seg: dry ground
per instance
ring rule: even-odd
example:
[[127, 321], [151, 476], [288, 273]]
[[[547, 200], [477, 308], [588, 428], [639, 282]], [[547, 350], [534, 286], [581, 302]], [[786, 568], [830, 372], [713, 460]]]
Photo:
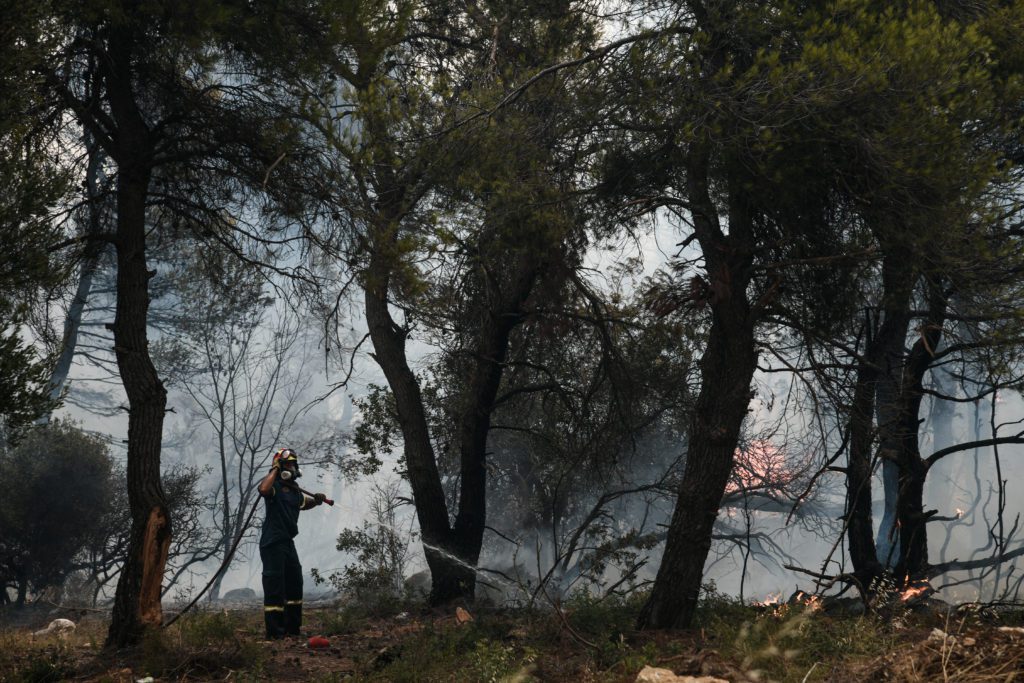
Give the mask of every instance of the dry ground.
[[[731, 681], [960, 681], [967, 682], [1024, 680], [1024, 634], [1021, 611], [950, 610], [898, 605], [876, 614], [856, 616], [797, 606], [755, 608], [720, 599], [705, 604], [698, 628], [684, 632], [645, 634], [630, 629], [637, 604], [576, 601], [566, 606], [561, 616], [553, 610], [472, 610], [473, 622], [459, 623], [454, 612], [409, 608], [326, 607], [307, 611], [303, 639], [264, 642], [259, 608], [193, 613], [130, 652], [110, 653], [100, 648], [106, 625], [103, 614], [70, 614], [41, 609], [0, 613], [0, 681], [138, 681], [151, 676], [156, 681], [557, 681], [634, 681], [639, 670], [648, 664], [691, 675], [711, 675]], [[57, 616], [71, 616], [79, 626], [67, 639], [29, 636]], [[322, 650], [308, 647], [308, 635], [327, 635], [330, 645]]]

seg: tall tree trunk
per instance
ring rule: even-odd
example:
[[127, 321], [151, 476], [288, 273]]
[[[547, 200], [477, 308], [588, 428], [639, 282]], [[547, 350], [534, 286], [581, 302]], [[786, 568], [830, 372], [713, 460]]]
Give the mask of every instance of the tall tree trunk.
[[739, 179], [730, 182], [729, 230], [727, 236], [718, 224], [716, 209], [710, 198], [707, 173], [709, 162], [706, 152], [697, 149], [688, 160], [688, 194], [693, 207], [694, 228], [707, 264], [712, 322], [706, 349], [701, 359], [701, 387], [690, 422], [686, 462], [659, 570], [650, 596], [637, 619], [639, 628], [688, 628], [696, 610], [705, 563], [710, 547], [713, 528], [732, 468], [741, 425], [747, 413], [751, 396], [750, 385], [758, 358], [754, 344], [754, 318], [747, 295], [751, 264], [751, 216], [741, 197]]
[[[50, 380], [50, 397], [55, 400], [62, 395], [76, 351], [78, 336], [84, 313], [92, 288], [93, 281], [105, 243], [100, 238], [103, 228], [103, 216], [101, 194], [104, 181], [103, 164], [106, 156], [94, 135], [87, 130], [84, 134], [88, 160], [85, 182], [87, 200], [88, 222], [85, 233], [86, 242], [81, 261], [77, 287], [64, 322], [61, 350], [52, 372]], [[52, 410], [38, 420], [38, 424], [48, 424], [52, 414]]]
[[393, 321], [387, 308], [387, 266], [376, 257], [366, 278], [366, 314], [376, 359], [384, 372], [395, 399], [405, 446], [405, 454], [426, 556], [432, 579], [430, 604], [441, 604], [461, 599], [472, 600], [475, 593], [476, 573], [486, 521], [486, 447], [492, 411], [504, 368], [511, 332], [523, 319], [522, 311], [542, 268], [539, 260], [524, 252], [516, 257], [512, 278], [506, 289], [501, 283], [492, 283], [491, 297], [482, 303], [486, 309], [473, 354], [473, 367], [459, 404], [461, 408], [458, 449], [460, 466], [457, 513], [453, 524], [449, 524], [449, 514], [426, 421], [419, 384], [408, 365], [405, 353], [405, 332]]
[[878, 368], [876, 395], [876, 419], [878, 435], [878, 449], [877, 458], [881, 465], [883, 485], [883, 513], [875, 541], [877, 557], [885, 568], [893, 568], [898, 561], [900, 538], [898, 525], [899, 471], [898, 457], [902, 447], [901, 424], [902, 411], [900, 401], [906, 359], [905, 347], [910, 318], [911, 299], [917, 276], [912, 255], [894, 249], [884, 257], [882, 269], [883, 286], [881, 307], [883, 319], [878, 336], [878, 348], [872, 361]]
[[127, 489], [132, 522], [126, 560], [119, 577], [106, 645], [120, 647], [137, 643], [147, 628], [158, 628], [162, 621], [161, 586], [171, 539], [171, 521], [160, 477], [162, 431], [167, 395], [150, 357], [147, 332], [150, 273], [146, 259], [146, 203], [152, 170], [150, 134], [136, 107], [132, 86], [130, 49], [124, 37], [111, 38], [111, 60], [107, 80], [112, 115], [119, 127], [114, 158], [118, 166], [116, 206], [117, 295], [115, 319], [112, 327], [118, 368], [128, 399]]
[[[508, 256], [514, 264], [509, 283], [493, 282], [487, 287], [491, 295], [483, 302], [486, 307], [473, 356], [473, 367], [461, 401], [463, 408], [459, 428], [460, 478], [459, 505], [452, 531], [452, 545], [460, 549], [462, 557], [475, 567], [479, 558], [486, 521], [486, 449], [491, 423], [491, 416], [503, 374], [512, 330], [523, 321], [523, 307], [530, 295], [545, 261], [526, 248], [521, 253]], [[469, 595], [475, 590], [475, 570], [471, 580]], [[434, 592], [443, 597], [435, 586]]]
[[849, 455], [846, 476], [847, 486], [846, 519], [850, 556], [856, 576], [862, 590], [866, 590], [883, 572], [876, 553], [872, 513], [872, 491], [874, 428], [874, 402], [878, 375], [877, 352], [879, 346], [876, 325], [868, 313], [866, 348], [858, 366], [849, 426]]
[[912, 347], [907, 360], [900, 397], [900, 450], [897, 460], [899, 467], [899, 483], [898, 518], [901, 540], [899, 559], [896, 568], [897, 577], [913, 580], [925, 576], [928, 568], [927, 525], [928, 519], [935, 511], [926, 511], [924, 507], [924, 488], [929, 466], [920, 456], [919, 431], [921, 423], [920, 412], [924, 393], [923, 379], [931, 365], [942, 336], [942, 328], [946, 315], [947, 300], [938, 281], [928, 280], [928, 314], [919, 331], [919, 337]]
[[371, 340], [374, 346], [374, 358], [383, 371], [395, 400], [399, 423], [403, 438], [405, 459], [426, 558], [433, 582], [431, 602], [453, 593], [458, 594], [458, 586], [466, 581], [467, 568], [463, 567], [457, 548], [448, 548], [450, 531], [448, 509], [430, 437], [419, 384], [407, 361], [405, 347], [407, 332], [395, 323], [388, 309], [388, 297], [390, 274], [385, 255], [378, 253], [372, 257], [364, 285], [366, 319]]
[[[898, 467], [893, 459], [898, 451], [895, 425], [899, 412], [894, 403], [899, 392], [899, 383], [902, 377], [904, 341], [909, 320], [909, 305], [913, 284], [913, 273], [905, 254], [884, 256], [882, 267], [882, 298], [879, 324], [868, 320], [869, 335], [863, 358], [859, 361], [850, 422], [850, 455], [847, 473], [847, 534], [854, 574], [866, 591], [896, 557], [891, 550], [895, 529], [898, 482]], [[877, 539], [874, 534], [872, 514], [872, 479], [874, 468], [872, 457], [876, 432], [874, 419], [878, 416], [879, 458], [882, 462], [886, 504]]]

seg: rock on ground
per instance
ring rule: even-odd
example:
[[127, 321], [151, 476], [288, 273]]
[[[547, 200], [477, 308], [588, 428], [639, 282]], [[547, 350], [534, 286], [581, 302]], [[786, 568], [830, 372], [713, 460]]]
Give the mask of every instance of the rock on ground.
[[678, 675], [668, 669], [646, 666], [637, 674], [636, 683], [730, 683], [724, 679], [710, 676], [701, 676], [697, 677], [686, 675]]

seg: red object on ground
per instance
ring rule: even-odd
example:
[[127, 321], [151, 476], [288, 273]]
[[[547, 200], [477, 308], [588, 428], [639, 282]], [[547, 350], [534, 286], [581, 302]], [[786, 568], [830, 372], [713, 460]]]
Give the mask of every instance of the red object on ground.
[[321, 636], [314, 636], [309, 639], [308, 644], [310, 648], [327, 648], [330, 644], [329, 640], [325, 637]]

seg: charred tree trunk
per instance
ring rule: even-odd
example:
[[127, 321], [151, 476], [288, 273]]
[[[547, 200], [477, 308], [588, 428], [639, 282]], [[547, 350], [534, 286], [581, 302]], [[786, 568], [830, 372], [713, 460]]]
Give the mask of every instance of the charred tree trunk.
[[148, 191], [152, 170], [150, 134], [135, 105], [131, 74], [131, 52], [124, 38], [112, 38], [106, 82], [113, 116], [118, 128], [113, 157], [118, 166], [116, 201], [117, 302], [113, 331], [116, 359], [129, 404], [127, 464], [127, 488], [132, 521], [127, 556], [118, 582], [106, 645], [120, 647], [137, 643], [147, 628], [158, 628], [162, 621], [161, 586], [171, 539], [171, 522], [160, 478], [160, 459], [166, 392], [149, 355], [147, 329], [151, 272], [147, 269], [145, 220]]
[[740, 195], [741, 182], [733, 180], [730, 191], [728, 235], [722, 230], [708, 190], [708, 153], [697, 149], [688, 160], [688, 194], [693, 207], [694, 228], [706, 260], [709, 278], [708, 299], [712, 313], [712, 323], [706, 349], [701, 359], [701, 387], [691, 419], [685, 467], [659, 570], [650, 596], [638, 618], [638, 628], [688, 628], [696, 611], [705, 561], [711, 546], [712, 531], [732, 468], [740, 430], [751, 400], [750, 386], [757, 360], [754, 338], [755, 317], [747, 295], [752, 259], [752, 218]]
[[[882, 286], [881, 323], [876, 326], [869, 320], [868, 327], [874, 330], [870, 335], [864, 355], [859, 364], [850, 422], [850, 456], [847, 474], [847, 533], [854, 572], [863, 589], [869, 589], [873, 581], [881, 576], [894, 558], [890, 556], [891, 543], [897, 540], [891, 532], [896, 518], [895, 480], [886, 490], [888, 517], [884, 514], [877, 541], [873, 527], [871, 478], [874, 470], [873, 449], [876, 433], [879, 439], [878, 457], [892, 479], [896, 478], [896, 465], [892, 459], [898, 451], [897, 424], [899, 412], [895, 405], [903, 369], [903, 350], [909, 318], [909, 306], [914, 276], [905, 255], [885, 256], [882, 265]], [[874, 420], [878, 416], [877, 432]]]
[[898, 524], [899, 470], [898, 459], [901, 448], [901, 416], [900, 399], [906, 360], [905, 349], [907, 332], [911, 318], [910, 309], [913, 290], [918, 276], [912, 254], [891, 246], [886, 252], [882, 265], [882, 289], [881, 312], [883, 318], [878, 336], [878, 346], [873, 353], [871, 361], [877, 369], [875, 396], [876, 425], [878, 438], [877, 458], [882, 470], [884, 508], [875, 542], [877, 557], [886, 570], [892, 569], [898, 560], [900, 539]]
[[846, 473], [847, 487], [846, 521], [850, 555], [856, 577], [862, 590], [867, 589], [882, 573], [882, 567], [878, 560], [875, 546], [872, 513], [872, 488], [874, 429], [874, 404], [878, 370], [876, 359], [878, 345], [875, 326], [869, 314], [867, 323], [868, 335], [865, 352], [858, 365], [849, 426], [850, 435], [848, 464]]
[[899, 492], [897, 510], [901, 541], [899, 560], [896, 567], [896, 576], [914, 581], [926, 576], [928, 568], [927, 527], [928, 519], [935, 511], [927, 512], [924, 508], [924, 488], [929, 465], [920, 456], [919, 431], [922, 421], [920, 413], [923, 396], [923, 379], [931, 365], [942, 337], [942, 328], [946, 314], [946, 298], [938, 282], [931, 279], [928, 283], [928, 315], [919, 332], [919, 337], [911, 348], [904, 373], [900, 399], [900, 449], [897, 461], [899, 466]]

